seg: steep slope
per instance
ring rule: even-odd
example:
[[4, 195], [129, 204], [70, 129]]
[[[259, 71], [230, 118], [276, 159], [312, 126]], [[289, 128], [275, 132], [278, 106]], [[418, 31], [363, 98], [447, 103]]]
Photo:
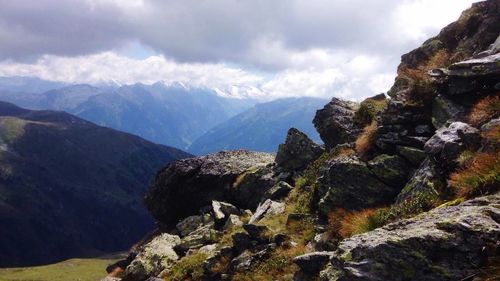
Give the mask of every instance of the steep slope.
[[65, 258], [125, 249], [152, 227], [152, 222], [142, 205], [142, 200], [147, 184], [157, 169], [169, 162], [190, 155], [179, 150], [151, 143], [135, 136], [98, 126], [63, 112], [25, 110], [8, 103], [1, 102], [0, 107], [0, 234], [0, 266], [26, 265], [51, 262]]
[[266, 103], [258, 104], [242, 113], [215, 127], [194, 141], [192, 145], [187, 150], [194, 154], [201, 155], [221, 150], [234, 149], [246, 149], [258, 151], [272, 152], [276, 150], [279, 144], [286, 135], [288, 128], [295, 127], [301, 130], [311, 137], [315, 141], [320, 141], [319, 136], [312, 125], [311, 121], [317, 109], [321, 108], [326, 101], [322, 99], [305, 97], [303, 98], [291, 98], [281, 99]]

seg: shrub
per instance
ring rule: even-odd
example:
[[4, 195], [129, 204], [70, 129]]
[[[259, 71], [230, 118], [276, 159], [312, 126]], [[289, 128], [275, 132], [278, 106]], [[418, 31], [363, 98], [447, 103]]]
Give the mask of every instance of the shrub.
[[373, 121], [377, 114], [383, 110], [388, 103], [388, 99], [376, 99], [368, 98], [361, 102], [359, 109], [355, 113], [353, 119], [354, 123], [360, 126], [365, 126], [369, 125]]
[[473, 106], [469, 114], [468, 119], [471, 124], [478, 126], [482, 124], [495, 117], [500, 116], [500, 96], [489, 96], [482, 99]]
[[451, 174], [448, 183], [459, 197], [466, 197], [468, 198], [485, 194], [498, 190], [500, 187], [500, 152], [489, 152], [477, 153], [467, 166]]
[[372, 151], [376, 135], [378, 125], [376, 121], [372, 121], [372, 123], [364, 128], [362, 133], [359, 136], [356, 141], [356, 151], [360, 157], [360, 158], [364, 159], [367, 158], [371, 151]]

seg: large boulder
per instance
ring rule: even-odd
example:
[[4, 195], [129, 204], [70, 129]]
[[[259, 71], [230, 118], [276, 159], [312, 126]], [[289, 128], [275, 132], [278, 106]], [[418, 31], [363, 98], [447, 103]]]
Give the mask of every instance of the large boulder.
[[323, 215], [327, 215], [336, 208], [343, 208], [349, 210], [353, 210], [382, 205], [392, 202], [400, 190], [381, 181], [368, 167], [365, 163], [353, 157], [341, 157], [326, 162], [324, 171], [318, 181], [316, 195], [319, 200], [318, 207], [319, 212]]
[[343, 240], [339, 245], [337, 252], [326, 269], [321, 272], [321, 280], [336, 281], [374, 281], [391, 280], [395, 281], [414, 280], [440, 281], [445, 280], [465, 280], [479, 273], [490, 257], [498, 255], [500, 248], [498, 241], [500, 241], [500, 194], [467, 201], [457, 206], [441, 207], [414, 218], [398, 221], [372, 231]]
[[[238, 177], [249, 170], [257, 170], [273, 162], [275, 157], [271, 154], [240, 150], [238, 151], [225, 151], [205, 156], [181, 160], [170, 164], [166, 167], [159, 171], [145, 198], [146, 207], [157, 220], [168, 226], [173, 226], [180, 219], [195, 214], [200, 208], [211, 204], [213, 199], [233, 203], [243, 203], [256, 201], [253, 206], [242, 206], [246, 208], [251, 207], [255, 208], [259, 201], [252, 199], [255, 194], [246, 194], [252, 197], [242, 198], [243, 194], [234, 189], [233, 186]], [[238, 196], [238, 200], [233, 199]]]
[[319, 157], [323, 153], [324, 149], [320, 145], [316, 144], [305, 134], [294, 128], [292, 128], [288, 131], [285, 143], [279, 145], [275, 161], [277, 165], [291, 171], [305, 169], [309, 163]]
[[360, 131], [354, 124], [353, 117], [359, 106], [357, 103], [342, 100], [334, 97], [329, 103], [324, 106], [324, 108], [317, 111], [313, 121], [314, 125], [323, 141], [329, 150], [339, 144], [350, 142], [355, 140]]

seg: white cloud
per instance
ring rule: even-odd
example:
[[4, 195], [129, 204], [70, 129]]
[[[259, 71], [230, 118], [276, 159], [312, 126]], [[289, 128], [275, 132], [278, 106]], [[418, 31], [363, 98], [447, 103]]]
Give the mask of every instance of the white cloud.
[[256, 96], [260, 98], [271, 98], [289, 96], [314, 96], [330, 98], [335, 95], [354, 99], [358, 99], [389, 90], [401, 55], [418, 46], [426, 39], [438, 33], [440, 29], [457, 18], [474, 0], [388, 0], [382, 1], [348, 0], [240, 0], [201, 1], [197, 0], [76, 0], [70, 1], [46, 0], [4, 0], [0, 12], [0, 59], [0, 75], [22, 75], [75, 83], [94, 83], [111, 80], [126, 84], [138, 82], [151, 83], [161, 80], [169, 82], [177, 81], [196, 86], [215, 88], [227, 94]]

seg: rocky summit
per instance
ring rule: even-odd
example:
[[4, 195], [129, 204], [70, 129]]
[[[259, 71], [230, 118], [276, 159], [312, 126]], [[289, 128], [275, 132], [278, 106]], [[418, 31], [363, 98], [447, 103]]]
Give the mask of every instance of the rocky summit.
[[500, 276], [500, 122], [500, 1], [490, 0], [473, 4], [460, 18], [418, 48], [403, 56], [394, 85], [389, 92], [355, 103], [334, 98], [315, 114], [313, 123], [325, 145], [318, 145], [297, 129], [290, 129], [276, 155], [245, 151], [227, 151], [173, 162], [158, 172], [145, 199], [147, 207], [158, 223], [158, 228], [131, 249], [128, 258], [108, 267], [111, 278], [118, 280], [295, 280], [347, 281], [418, 280], [498, 280]]

